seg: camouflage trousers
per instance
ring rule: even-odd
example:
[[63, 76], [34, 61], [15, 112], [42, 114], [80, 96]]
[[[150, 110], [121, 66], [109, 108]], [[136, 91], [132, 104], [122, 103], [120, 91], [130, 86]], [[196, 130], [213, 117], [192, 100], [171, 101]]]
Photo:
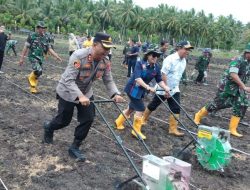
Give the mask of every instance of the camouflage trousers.
[[32, 69], [37, 77], [40, 77], [38, 76], [42, 75], [43, 67], [42, 68], [43, 62], [43, 61], [33, 58], [29, 58], [29, 62], [30, 61], [32, 65]]
[[210, 112], [215, 112], [219, 110], [232, 107], [233, 113], [234, 116], [243, 118], [244, 117], [246, 112], [249, 105], [249, 100], [247, 95], [245, 92], [237, 93], [237, 95], [235, 96], [227, 93], [223, 91], [218, 91], [216, 97], [212, 100], [214, 101], [210, 102], [205, 106], [209, 113]]

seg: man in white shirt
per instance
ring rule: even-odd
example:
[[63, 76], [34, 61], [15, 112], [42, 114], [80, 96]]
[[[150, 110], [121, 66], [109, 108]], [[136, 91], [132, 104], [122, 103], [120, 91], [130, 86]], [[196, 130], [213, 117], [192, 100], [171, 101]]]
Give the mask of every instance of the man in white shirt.
[[[169, 118], [169, 134], [171, 134], [177, 136], [183, 136], [184, 134], [178, 131], [177, 127], [178, 121], [174, 118], [179, 118], [180, 112], [180, 108], [176, 102], [174, 101], [177, 101], [180, 105], [180, 91], [179, 86], [182, 75], [185, 70], [186, 66], [186, 58], [188, 55], [190, 50], [193, 49], [189, 41], [182, 41], [177, 44], [177, 51], [173, 54], [170, 55], [164, 59], [162, 69], [161, 68], [163, 82], [164, 80], [166, 84], [170, 89], [170, 94], [166, 95], [164, 91], [158, 91], [156, 92], [160, 97], [163, 101], [167, 100], [169, 106], [174, 115], [171, 114]], [[155, 95], [153, 99], [148, 105], [144, 113], [144, 123], [146, 123], [152, 111], [156, 110], [157, 107], [162, 103], [160, 99]], [[159, 90], [163, 90], [157, 85], [156, 84], [156, 89]]]

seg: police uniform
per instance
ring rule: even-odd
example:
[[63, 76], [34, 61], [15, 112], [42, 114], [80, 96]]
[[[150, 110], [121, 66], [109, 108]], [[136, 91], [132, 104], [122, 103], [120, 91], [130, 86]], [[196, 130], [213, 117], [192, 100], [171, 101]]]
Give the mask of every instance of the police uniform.
[[[236, 131], [239, 122], [241, 118], [243, 118], [250, 103], [248, 97], [247, 93], [242, 89], [240, 89], [238, 84], [231, 78], [231, 73], [236, 73], [244, 84], [247, 84], [250, 78], [250, 61], [245, 59], [245, 56], [242, 56], [237, 59], [233, 60], [230, 64], [228, 69], [224, 73], [220, 82], [218, 86], [218, 91], [216, 96], [212, 102], [210, 102], [198, 112], [195, 115], [194, 121], [199, 124], [202, 118], [207, 115], [211, 112], [215, 112], [219, 110], [232, 107], [233, 109], [233, 115], [231, 118], [229, 127], [231, 134], [239, 137], [243, 136]], [[250, 53], [250, 43], [245, 51], [245, 53]]]
[[[75, 129], [74, 137], [75, 135], [74, 141], [69, 151], [70, 154], [74, 154], [73, 156], [78, 158], [84, 160], [84, 159], [79, 151], [79, 147], [81, 143], [86, 137], [91, 126], [93, 122], [95, 114], [95, 109], [93, 103], [88, 106], [84, 106], [79, 103], [79, 97], [83, 95], [87, 97], [91, 100], [94, 99], [92, 87], [93, 82], [98, 79], [102, 79], [108, 91], [110, 98], [117, 94], [120, 94], [114, 82], [111, 74], [110, 61], [106, 59], [98, 62], [93, 60], [91, 53], [93, 51], [92, 47], [90, 48], [85, 48], [77, 50], [72, 54], [69, 60], [69, 63], [61, 77], [61, 78], [56, 89], [58, 100], [59, 98], [58, 109], [58, 113], [56, 117], [50, 122], [44, 124], [45, 132], [44, 141], [47, 143], [53, 143], [53, 133], [54, 131], [65, 127], [69, 125], [71, 121], [75, 106], [78, 110], [77, 117], [79, 124]], [[102, 33], [97, 33], [95, 39], [104, 39], [109, 38], [109, 35]]]

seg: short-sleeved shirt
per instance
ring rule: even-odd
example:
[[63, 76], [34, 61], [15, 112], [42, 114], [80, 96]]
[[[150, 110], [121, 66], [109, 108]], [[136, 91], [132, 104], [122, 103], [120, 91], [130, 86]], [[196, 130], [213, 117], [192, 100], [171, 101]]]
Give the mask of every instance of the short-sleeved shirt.
[[7, 45], [7, 47], [12, 47], [16, 45], [17, 44], [17, 40], [8, 40]]
[[92, 40], [88, 41], [90, 40], [86, 40], [85, 42], [84, 40], [83, 47], [86, 48], [91, 47], [93, 45], [93, 41]]
[[5, 49], [6, 43], [8, 39], [8, 36], [3, 32], [1, 32], [0, 35], [0, 51], [4, 51]]
[[219, 90], [231, 95], [236, 96], [239, 92], [239, 85], [235, 82], [232, 79], [230, 75], [232, 73], [236, 73], [244, 84], [247, 84], [250, 78], [250, 62], [243, 58], [245, 57], [242, 56], [230, 62], [229, 68], [225, 70], [219, 85]]
[[141, 61], [137, 61], [134, 72], [132, 76], [129, 80], [125, 87], [124, 91], [132, 97], [138, 99], [139, 99], [143, 98], [146, 90], [144, 87], [140, 86], [136, 83], [136, 79], [140, 78], [147, 84], [149, 84], [151, 80], [155, 78], [156, 82], [158, 83], [162, 81], [161, 75], [160, 68], [158, 64], [153, 65], [155, 66], [150, 66], [150, 65], [147, 61], [143, 61], [143, 60]]
[[116, 93], [120, 93], [119, 92], [114, 82], [113, 78], [111, 74], [110, 62], [107, 60], [103, 60], [99, 62], [94, 61], [91, 54], [92, 52], [92, 47], [90, 48], [84, 48], [77, 50], [70, 56], [69, 63], [62, 75], [56, 90], [58, 95], [65, 100], [71, 102], [77, 102], [78, 97], [84, 95], [89, 98], [93, 96], [92, 83], [98, 79], [102, 79], [110, 96], [110, 97]]
[[[138, 46], [133, 46], [132, 48], [131, 46], [130, 53], [132, 54], [140, 52], [139, 51], [139, 50]], [[130, 59], [137, 59], [137, 56], [139, 55], [133, 55], [128, 57]]]
[[[186, 59], [184, 58], [181, 59], [178, 53], [178, 52], [175, 53], [170, 55], [166, 58], [164, 59], [163, 64], [161, 71], [163, 73], [167, 76], [167, 84], [171, 90], [170, 93], [171, 96], [175, 94], [176, 92], [180, 92], [179, 87], [180, 82], [182, 75], [185, 70], [186, 66]], [[158, 94], [164, 95], [166, 93], [162, 91], [157, 91], [157, 95]], [[158, 85], [157, 84], [156, 88], [162, 90], [164, 90]]]

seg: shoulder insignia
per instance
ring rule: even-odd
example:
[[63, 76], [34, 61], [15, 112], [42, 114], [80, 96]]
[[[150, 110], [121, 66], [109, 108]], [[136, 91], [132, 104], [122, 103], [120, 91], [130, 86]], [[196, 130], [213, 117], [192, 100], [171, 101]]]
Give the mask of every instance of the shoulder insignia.
[[75, 60], [74, 63], [74, 67], [77, 69], [79, 69], [81, 66], [80, 60]]

